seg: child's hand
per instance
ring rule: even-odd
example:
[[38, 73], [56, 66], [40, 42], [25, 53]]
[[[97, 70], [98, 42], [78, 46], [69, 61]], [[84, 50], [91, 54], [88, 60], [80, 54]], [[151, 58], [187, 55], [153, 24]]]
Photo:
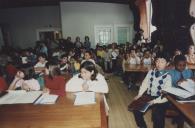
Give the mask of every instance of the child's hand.
[[188, 81], [185, 79], [181, 79], [178, 81], [177, 82], [178, 85], [185, 81]]
[[88, 91], [89, 87], [89, 86], [86, 81], [82, 84], [82, 87], [83, 91]]
[[140, 98], [142, 96], [140, 95], [136, 95], [138, 96], [134, 97], [134, 100], [136, 100]]
[[154, 104], [154, 101], [152, 100], [148, 102], [151, 106], [152, 105]]
[[195, 77], [194, 77], [192, 78], [191, 78], [195, 83]]
[[50, 89], [46, 88], [44, 88], [43, 91], [43, 93], [45, 93], [49, 94], [50, 93]]

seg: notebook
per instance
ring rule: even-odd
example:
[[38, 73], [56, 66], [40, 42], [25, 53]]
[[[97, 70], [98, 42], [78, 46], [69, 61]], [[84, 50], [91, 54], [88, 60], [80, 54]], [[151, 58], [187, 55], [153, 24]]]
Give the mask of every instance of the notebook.
[[93, 104], [97, 103], [95, 101], [95, 92], [78, 92], [74, 94], [77, 96], [76, 97], [74, 103], [74, 105], [82, 105]]
[[40, 91], [33, 91], [27, 92], [24, 90], [16, 90], [12, 91], [11, 89], [11, 91], [9, 90], [7, 94], [0, 98], [0, 104], [21, 104], [32, 103], [40, 96], [42, 92]]
[[142, 96], [138, 99], [131, 102], [128, 106], [128, 110], [131, 111], [137, 110], [144, 113], [145, 111], [146, 113], [146, 110], [152, 105], [148, 103], [148, 102], [152, 100], [152, 98], [148, 96], [144, 95]]
[[184, 98], [188, 98], [194, 95], [194, 94], [183, 89], [178, 88], [174, 87], [170, 87], [168, 88], [163, 88], [162, 90], [169, 93], [181, 98], [186, 99]]
[[42, 94], [39, 98], [35, 103], [36, 104], [55, 104], [57, 99], [59, 96], [58, 95], [48, 94]]

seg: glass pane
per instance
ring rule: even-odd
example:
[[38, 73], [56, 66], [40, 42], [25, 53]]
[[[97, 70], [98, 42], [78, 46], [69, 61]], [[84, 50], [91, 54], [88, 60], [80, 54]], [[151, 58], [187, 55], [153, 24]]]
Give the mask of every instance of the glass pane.
[[127, 42], [128, 40], [128, 36], [127, 38], [128, 34], [128, 28], [124, 27], [118, 27], [118, 32], [117, 30], [118, 35], [117, 33], [118, 37], [118, 42], [119, 44], [123, 44]]

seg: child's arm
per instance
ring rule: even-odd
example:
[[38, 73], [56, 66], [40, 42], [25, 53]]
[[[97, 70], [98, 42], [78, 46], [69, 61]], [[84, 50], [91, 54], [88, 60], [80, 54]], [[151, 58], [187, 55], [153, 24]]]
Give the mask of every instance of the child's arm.
[[138, 93], [137, 98], [142, 96], [145, 92], [147, 89], [149, 85], [148, 84], [149, 77], [151, 73], [151, 71], [149, 71], [146, 76], [142, 83], [142, 85], [141, 85]]
[[109, 90], [108, 87], [107, 83], [104, 77], [105, 76], [103, 76], [99, 74], [96, 81], [94, 81], [94, 83], [90, 86], [89, 87], [89, 91], [93, 91], [99, 93], [108, 93]]
[[138, 56], [134, 57], [136, 58], [136, 64], [140, 64], [141, 62], [140, 58]]

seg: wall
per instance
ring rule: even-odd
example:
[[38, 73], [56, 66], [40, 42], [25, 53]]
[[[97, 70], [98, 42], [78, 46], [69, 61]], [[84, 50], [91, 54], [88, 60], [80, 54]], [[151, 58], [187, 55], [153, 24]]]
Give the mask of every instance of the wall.
[[5, 24], [10, 27], [8, 27], [10, 32], [12, 44], [16, 47], [20, 47], [25, 48], [30, 46], [34, 46], [35, 43], [34, 43], [37, 39], [36, 30], [42, 28], [49, 28], [49, 24], [50, 25], [53, 27], [57, 27], [57, 28], [61, 27], [60, 18], [60, 10], [59, 6], [46, 6], [44, 7], [34, 7], [22, 8], [2, 9], [0, 11], [0, 24]]
[[[94, 40], [94, 25], [107, 25], [124, 24], [131, 24], [133, 29], [133, 17], [128, 5], [119, 4], [107, 3], [86, 2], [61, 2], [60, 4], [61, 14], [61, 18], [63, 37], [66, 38], [67, 36], [71, 36], [73, 41], [74, 41], [76, 36], [80, 36], [82, 42], [85, 35], [89, 35], [91, 41], [93, 46], [95, 45]], [[130, 32], [131, 39], [132, 41], [132, 38], [133, 32]], [[131, 31], [133, 30], [132, 28]]]

